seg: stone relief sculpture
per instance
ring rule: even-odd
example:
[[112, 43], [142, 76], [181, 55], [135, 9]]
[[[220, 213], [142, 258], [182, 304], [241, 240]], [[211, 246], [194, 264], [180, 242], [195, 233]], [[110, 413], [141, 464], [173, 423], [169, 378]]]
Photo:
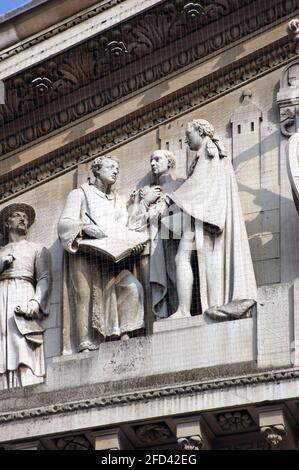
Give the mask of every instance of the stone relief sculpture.
[[292, 188], [293, 197], [298, 213], [299, 211], [299, 105], [294, 112], [293, 121], [295, 124], [295, 132], [291, 136], [288, 143], [288, 147], [287, 164], [288, 174]]
[[287, 31], [290, 38], [295, 42], [296, 46], [296, 52], [299, 53], [299, 19], [297, 18], [293, 18], [288, 24]]
[[144, 264], [144, 269], [148, 273], [143, 277], [150, 284], [151, 292], [151, 307], [156, 319], [166, 318], [177, 309], [178, 303], [176, 288], [175, 259], [179, 241], [179, 237], [175, 238], [170, 230], [163, 233], [163, 227], [160, 222], [162, 217], [165, 218], [170, 210], [174, 210], [174, 205], [169, 196], [184, 180], [175, 180], [171, 173], [175, 165], [175, 157], [169, 150], [155, 150], [150, 157], [151, 175], [152, 180], [150, 185], [145, 186], [135, 191], [131, 197], [131, 203], [129, 206], [129, 214], [130, 226], [138, 230], [149, 230], [150, 240], [149, 245], [142, 255], [148, 258]]
[[[94, 248], [88, 254], [80, 248], [80, 243], [85, 240], [104, 240], [111, 244], [115, 243], [115, 247], [122, 242], [126, 229], [128, 218], [126, 206], [117, 193], [113, 188], [119, 172], [119, 163], [116, 158], [108, 156], [96, 158], [92, 165], [92, 169], [95, 179], [94, 183], [86, 183], [70, 192], [59, 221], [58, 228], [59, 238], [66, 252], [65, 261], [64, 316], [64, 328], [63, 333], [64, 353], [68, 354], [75, 350], [80, 352], [98, 348], [100, 342], [107, 337], [129, 339], [129, 333], [144, 328], [143, 287], [127, 268], [124, 262], [116, 263], [104, 256]], [[144, 244], [138, 244], [127, 252], [139, 253], [144, 248]]]
[[[286, 160], [288, 175], [292, 189], [293, 197], [297, 211], [299, 212], [299, 60], [297, 59], [290, 63], [284, 71], [280, 84], [280, 89], [277, 96], [277, 102], [280, 109], [280, 117], [281, 123], [280, 125], [282, 136], [289, 138], [288, 142]], [[292, 20], [288, 25], [297, 25], [297, 34], [295, 38], [298, 43], [298, 30], [299, 20]]]
[[215, 135], [214, 128], [207, 120], [197, 119], [187, 124], [186, 135], [188, 146], [197, 153], [190, 166], [188, 179], [169, 196], [183, 212], [183, 231], [176, 258], [176, 280], [179, 302], [178, 310], [170, 318], [178, 318], [189, 317], [190, 313], [194, 275], [191, 264], [192, 251], [196, 250], [200, 287], [200, 296], [202, 312], [215, 320], [235, 319], [250, 315], [250, 308], [255, 304], [257, 296], [257, 289], [249, 245], [241, 208], [236, 180], [231, 163], [228, 159], [224, 146]]
[[48, 250], [42, 246], [27, 240], [27, 233], [29, 228], [35, 220], [35, 210], [27, 204], [15, 203], [4, 208], [0, 213], [0, 227], [4, 236], [5, 244], [0, 250], [0, 389], [36, 384], [42, 382], [45, 376], [45, 370], [43, 340], [43, 334], [44, 330], [39, 322], [47, 313], [47, 304], [50, 287], [50, 259]]

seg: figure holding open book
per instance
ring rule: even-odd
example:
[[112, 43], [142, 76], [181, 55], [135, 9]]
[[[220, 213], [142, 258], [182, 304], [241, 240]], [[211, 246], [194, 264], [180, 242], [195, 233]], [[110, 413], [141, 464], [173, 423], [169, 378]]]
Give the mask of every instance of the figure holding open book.
[[0, 213], [0, 229], [4, 236], [5, 244], [0, 250], [0, 389], [36, 384], [44, 381], [45, 371], [43, 341], [43, 328], [39, 322], [47, 312], [50, 282], [49, 253], [45, 247], [27, 240], [27, 233], [35, 218], [35, 210], [27, 204], [15, 203], [5, 207]]
[[86, 183], [69, 194], [58, 224], [58, 231], [61, 242], [67, 253], [65, 257], [64, 319], [64, 355], [78, 349], [79, 352], [96, 349], [101, 341], [106, 338], [114, 338], [129, 339], [129, 333], [144, 328], [143, 287], [128, 269], [124, 269], [124, 264], [118, 262], [132, 254], [140, 252], [143, 248], [146, 241], [144, 235], [127, 229], [127, 210], [124, 202], [113, 188], [119, 172], [119, 163], [116, 158], [108, 156], [95, 158], [91, 168], [95, 178], [94, 183]]

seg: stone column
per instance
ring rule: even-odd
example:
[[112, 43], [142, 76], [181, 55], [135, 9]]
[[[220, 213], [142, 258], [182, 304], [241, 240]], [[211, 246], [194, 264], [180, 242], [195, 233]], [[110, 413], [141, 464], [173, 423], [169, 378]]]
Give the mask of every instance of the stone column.
[[131, 444], [126, 437], [123, 432], [119, 427], [114, 429], [105, 430], [93, 432], [92, 435], [95, 440], [95, 450], [129, 450], [133, 449]]
[[177, 437], [178, 448], [181, 450], [207, 450], [211, 449], [211, 436], [208, 432], [201, 418], [189, 417], [191, 418], [180, 418], [175, 420]]
[[290, 418], [286, 414], [284, 407], [282, 404], [256, 408], [259, 416], [259, 424], [261, 432], [266, 440], [271, 446], [271, 450], [283, 450], [296, 449], [296, 442], [292, 424]]

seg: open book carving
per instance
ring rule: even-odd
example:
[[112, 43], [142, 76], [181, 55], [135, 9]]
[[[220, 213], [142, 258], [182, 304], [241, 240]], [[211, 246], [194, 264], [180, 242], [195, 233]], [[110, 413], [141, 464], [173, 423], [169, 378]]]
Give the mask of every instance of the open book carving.
[[126, 228], [125, 226], [121, 231], [100, 239], [84, 239], [79, 242], [79, 249], [90, 254], [97, 255], [103, 255], [111, 259], [115, 263], [120, 261], [131, 255], [133, 250], [140, 244], [145, 245], [149, 239], [148, 233], [140, 233]]

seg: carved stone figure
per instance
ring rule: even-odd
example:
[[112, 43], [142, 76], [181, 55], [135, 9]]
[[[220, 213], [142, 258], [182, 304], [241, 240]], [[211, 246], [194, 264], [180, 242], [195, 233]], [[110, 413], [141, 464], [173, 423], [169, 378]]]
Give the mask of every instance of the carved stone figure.
[[[299, 60], [297, 59], [290, 63], [284, 71], [280, 83], [280, 89], [277, 96], [277, 102], [280, 109], [280, 115], [281, 123], [280, 125], [282, 136], [289, 138], [286, 153], [286, 159], [288, 175], [292, 189], [293, 198], [298, 213], [299, 211]], [[299, 20], [292, 20], [297, 26], [298, 29]]]
[[203, 439], [198, 435], [193, 435], [195, 436], [191, 436], [180, 438], [177, 441], [179, 450], [193, 450], [198, 451], [202, 449], [204, 445]]
[[296, 44], [296, 52], [299, 53], [299, 19], [297, 18], [293, 19], [288, 23], [287, 31], [290, 37]]
[[178, 246], [178, 238], [173, 237], [171, 229], [163, 232], [163, 226], [161, 226], [161, 219], [166, 218], [170, 208], [174, 210], [174, 205], [169, 197], [169, 193], [173, 192], [182, 182], [182, 180], [175, 180], [171, 172], [175, 165], [175, 159], [173, 154], [167, 150], [155, 150], [150, 157], [151, 173], [152, 183], [135, 191], [131, 197], [132, 203], [129, 207], [129, 214], [130, 226], [138, 230], [149, 230], [150, 244], [142, 254], [148, 258], [143, 261], [143, 268], [145, 272], [141, 278], [145, 279], [144, 283], [150, 283], [151, 291], [151, 297], [150, 299], [151, 307], [156, 319], [166, 318], [177, 309], [178, 303], [176, 290], [175, 263], [175, 258]]
[[6, 244], [0, 250], [0, 389], [35, 384], [42, 382], [45, 376], [45, 370], [43, 344], [43, 329], [38, 320], [47, 314], [47, 303], [50, 289], [49, 252], [45, 247], [27, 240], [28, 229], [35, 220], [35, 210], [27, 204], [16, 203], [5, 207], [0, 213], [0, 227], [3, 233]]
[[195, 151], [196, 155], [190, 166], [188, 179], [169, 197], [184, 211], [183, 232], [176, 258], [176, 276], [179, 301], [179, 308], [170, 318], [190, 317], [190, 313], [194, 275], [191, 264], [191, 256], [194, 249], [196, 251], [200, 288], [200, 297], [202, 312], [217, 320], [234, 319], [241, 318], [248, 315], [257, 298], [257, 291], [255, 278], [247, 235], [238, 194], [238, 190], [234, 172], [223, 145], [215, 135], [214, 128], [209, 122], [202, 119], [198, 119], [188, 123], [186, 131], [187, 142], [191, 150]]
[[292, 119], [295, 124], [295, 132], [291, 136], [289, 140], [288, 145], [287, 165], [288, 173], [292, 188], [293, 197], [298, 213], [299, 211], [299, 172], [298, 174], [299, 166], [299, 106], [297, 105], [294, 111], [294, 115]]
[[[120, 238], [126, 228], [128, 216], [126, 206], [117, 193], [112, 189], [117, 179], [119, 171], [119, 162], [113, 157], [106, 156], [97, 158], [92, 165], [92, 169], [96, 182], [83, 184], [80, 188], [74, 190], [69, 194], [58, 224], [58, 231], [61, 242], [67, 253], [65, 260], [64, 319], [64, 354], [70, 353], [75, 350], [82, 351], [96, 349], [101, 341], [106, 337], [128, 339], [128, 333], [143, 328], [144, 324], [143, 289], [140, 283], [127, 268], [125, 262], [115, 263], [95, 251], [88, 254], [79, 249], [81, 239], [100, 239], [117, 234]], [[141, 251], [142, 247], [134, 251]]]

